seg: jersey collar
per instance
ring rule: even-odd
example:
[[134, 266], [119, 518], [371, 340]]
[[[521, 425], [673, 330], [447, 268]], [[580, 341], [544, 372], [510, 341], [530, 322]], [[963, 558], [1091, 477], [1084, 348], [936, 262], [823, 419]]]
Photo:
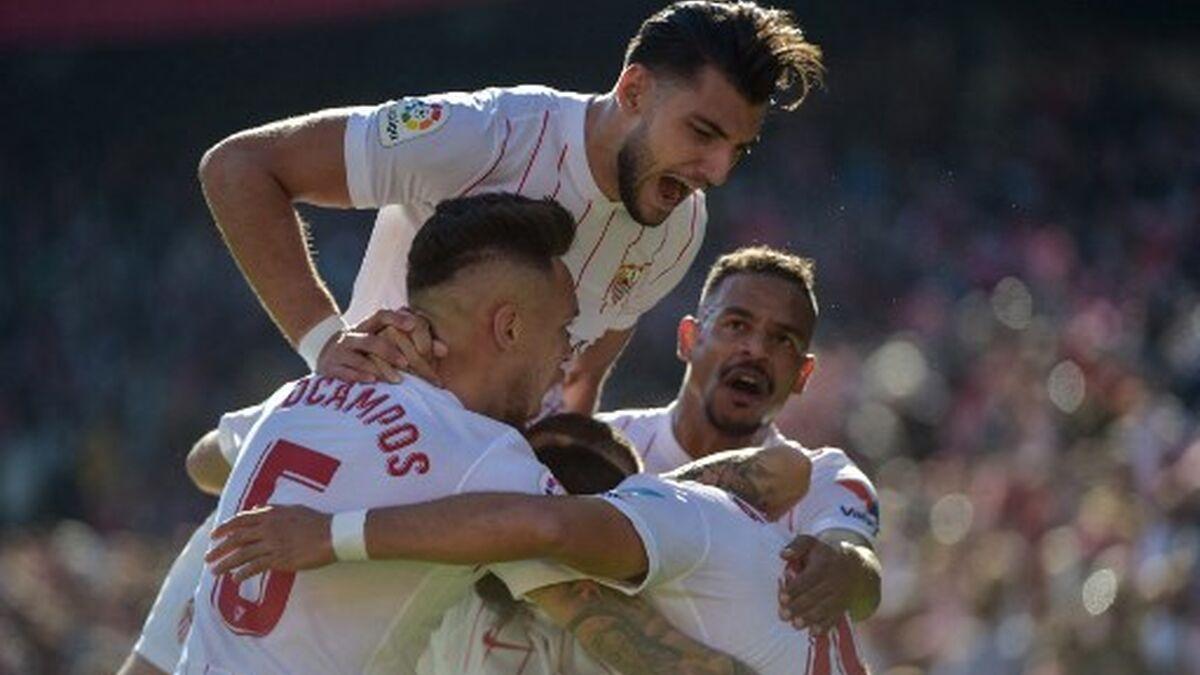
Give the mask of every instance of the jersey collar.
[[[674, 411], [678, 404], [677, 400], [674, 400], [664, 409], [665, 413], [662, 417], [658, 434], [663, 439], [663, 443], [677, 453], [686, 462], [696, 461], [682, 446], [675, 435], [673, 427]], [[762, 440], [757, 445], [749, 447], [773, 447], [781, 445], [794, 445], [779, 430], [775, 424], [771, 422], [766, 429]]]

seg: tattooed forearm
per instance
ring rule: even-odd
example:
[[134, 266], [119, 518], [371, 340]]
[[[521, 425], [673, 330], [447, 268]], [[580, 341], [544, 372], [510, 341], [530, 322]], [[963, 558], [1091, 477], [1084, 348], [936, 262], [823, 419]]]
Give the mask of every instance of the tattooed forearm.
[[774, 520], [784, 514], [807, 492], [811, 466], [809, 460], [796, 449], [785, 446], [757, 449], [733, 450], [712, 455], [683, 466], [668, 475], [673, 478], [694, 481], [716, 486], [736, 495]]
[[578, 581], [535, 591], [530, 596], [555, 622], [567, 629], [592, 656], [623, 673], [651, 673], [701, 675], [724, 673], [729, 674], [752, 674], [752, 670], [731, 657], [709, 648], [678, 631], [644, 600], [638, 597], [628, 597], [589, 581]]
[[759, 510], [766, 511], [771, 502], [772, 481], [752, 451], [734, 451], [708, 457], [689, 464], [672, 473], [671, 477], [699, 482], [719, 487], [735, 494]]

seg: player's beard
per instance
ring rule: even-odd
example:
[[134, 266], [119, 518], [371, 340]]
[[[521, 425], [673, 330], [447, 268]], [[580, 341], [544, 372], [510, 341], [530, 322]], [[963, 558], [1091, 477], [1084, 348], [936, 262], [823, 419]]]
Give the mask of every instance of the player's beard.
[[653, 227], [661, 225], [662, 221], [650, 222], [638, 205], [637, 189], [649, 172], [649, 168], [654, 162], [646, 141], [646, 126], [644, 122], [633, 129], [622, 144], [617, 155], [617, 177], [619, 197], [632, 219], [644, 226]]
[[704, 410], [709, 423], [719, 432], [726, 436], [736, 438], [749, 437], [754, 435], [764, 426], [761, 420], [750, 422], [741, 422], [722, 418], [716, 409], [714, 402], [710, 399], [705, 401]]

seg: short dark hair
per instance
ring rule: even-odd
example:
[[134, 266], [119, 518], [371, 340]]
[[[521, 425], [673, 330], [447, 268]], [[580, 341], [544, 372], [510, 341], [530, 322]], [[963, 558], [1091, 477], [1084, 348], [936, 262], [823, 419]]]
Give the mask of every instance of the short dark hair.
[[535, 444], [534, 451], [539, 461], [547, 467], [566, 491], [571, 494], [595, 494], [612, 489], [627, 476], [644, 470], [642, 461], [628, 440], [610, 425], [585, 415], [574, 413], [563, 413], [546, 417], [533, 425], [526, 431], [526, 437], [533, 441], [539, 436], [546, 436], [547, 442]]
[[509, 193], [483, 193], [478, 195], [448, 199], [440, 202], [415, 237], [408, 257], [407, 286], [409, 294], [446, 282], [462, 269], [485, 261], [503, 257], [540, 270], [549, 271], [555, 258], [566, 253], [574, 239], [574, 219], [561, 205], [550, 199], [536, 200]]
[[715, 66], [750, 103], [757, 104], [770, 103], [791, 111], [801, 103], [811, 88], [822, 83], [824, 71], [821, 48], [806, 40], [794, 16], [788, 11], [763, 7], [751, 1], [686, 0], [671, 4], [644, 21], [626, 49], [625, 65], [640, 64], [651, 70], [690, 80], [703, 65]]
[[764, 245], [739, 248], [718, 258], [709, 271], [700, 296], [699, 305], [702, 309], [708, 299], [726, 279], [737, 274], [760, 274], [772, 276], [794, 284], [809, 297], [814, 313], [819, 311], [815, 291], [815, 263], [812, 259], [803, 257]]

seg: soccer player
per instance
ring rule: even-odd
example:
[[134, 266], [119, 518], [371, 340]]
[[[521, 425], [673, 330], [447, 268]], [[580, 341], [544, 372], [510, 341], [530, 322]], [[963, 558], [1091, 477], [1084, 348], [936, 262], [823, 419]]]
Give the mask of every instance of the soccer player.
[[[475, 562], [544, 555], [575, 566], [599, 566], [608, 559], [638, 561], [637, 567], [612, 568], [613, 575], [637, 574], [639, 581], [624, 590], [641, 593], [670, 622], [692, 638], [732, 655], [762, 675], [794, 673], [806, 662], [828, 663], [830, 653], [812, 653], [808, 637], [777, 617], [776, 581], [785, 573], [779, 550], [787, 541], [757, 508], [762, 502], [746, 502], [731, 493], [692, 481], [722, 481], [729, 475], [712, 459], [689, 465], [665, 477], [642, 473], [625, 478], [627, 470], [639, 462], [628, 446], [622, 458], [609, 448], [598, 454], [590, 442], [566, 433], [569, 443], [539, 441], [535, 453], [570, 493], [587, 494], [610, 490], [599, 499], [472, 494], [419, 505], [370, 510], [363, 532], [372, 559], [409, 559], [448, 562]], [[242, 513], [213, 532], [220, 539], [210, 558], [219, 561], [215, 571], [246, 575], [265, 569], [306, 569], [334, 562], [329, 534], [330, 516], [297, 506]], [[634, 612], [614, 612], [589, 584], [573, 584], [542, 588], [527, 595], [556, 624], [569, 626], [584, 647], [601, 656], [616, 655], [611, 663], [624, 673], [679, 672], [642, 659], [635, 648], [641, 637], [655, 634], [654, 619]], [[473, 657], [486, 659], [487, 646], [466, 640], [443, 645], [422, 660], [422, 672], [469, 673]], [[734, 453], [751, 465], [768, 453], [790, 464], [792, 494], [784, 509], [803, 494], [810, 466], [804, 456], [787, 446]], [[543, 672], [565, 672], [566, 654], [537, 654]], [[520, 660], [527, 665], [535, 649], [531, 647]], [[626, 530], [626, 536], [615, 536], [615, 524]], [[586, 662], [576, 655], [570, 663], [578, 667]], [[472, 632], [485, 633], [485, 626], [476, 624]], [[290, 556], [286, 550], [307, 552]], [[506, 644], [496, 639], [491, 648]]]
[[[598, 417], [620, 429], [634, 443], [650, 472], [661, 473], [717, 451], [743, 447], [789, 444], [772, 422], [789, 397], [801, 393], [817, 362], [809, 351], [818, 316], [813, 261], [761, 245], [742, 249], [719, 257], [708, 273], [695, 316], [685, 317], [679, 322], [677, 352], [687, 367], [677, 398], [664, 408], [603, 413]], [[880, 564], [873, 548], [879, 525], [878, 501], [873, 484], [841, 449], [827, 447], [805, 451], [814, 466], [808, 495], [775, 523], [786, 535], [801, 535], [789, 551], [801, 573], [793, 585], [804, 590], [790, 601], [790, 619], [821, 632], [832, 628], [847, 614], [859, 621], [872, 615], [880, 600]]]
[[[646, 20], [629, 44], [620, 76], [609, 93], [582, 95], [533, 86], [407, 97], [375, 106], [326, 110], [239, 132], [209, 149], [200, 164], [201, 180], [212, 214], [239, 266], [269, 313], [314, 371], [360, 382], [394, 374], [389, 367], [378, 368], [368, 354], [432, 377], [426, 363], [375, 333], [381, 325], [402, 320], [388, 311], [406, 305], [405, 255], [414, 235], [437, 202], [450, 197], [496, 190], [556, 199], [574, 215], [578, 234], [565, 260], [574, 282], [581, 314], [571, 325], [572, 346], [578, 353], [561, 389], [565, 408], [591, 413], [602, 380], [638, 318], [680, 281], [700, 248], [706, 224], [703, 188], [723, 184], [734, 166], [757, 140], [768, 106], [794, 109], [821, 74], [820, 49], [807, 41], [789, 13], [748, 2], [691, 1], [674, 3]], [[381, 208], [344, 317], [314, 269], [294, 201], [344, 208]]]
[[[568, 249], [574, 230], [570, 214], [552, 202], [492, 194], [441, 203], [410, 249], [408, 279], [412, 304], [455, 349], [439, 366], [444, 390], [412, 375], [399, 384], [370, 385], [314, 375], [283, 386], [262, 405], [262, 414], [246, 438], [217, 508], [220, 518], [270, 502], [304, 504], [332, 512], [424, 500], [469, 491], [522, 491], [540, 495], [548, 487], [548, 474], [515, 427], [535, 411], [569, 350], [567, 326], [577, 311], [570, 275], [558, 257]], [[177, 673], [410, 672], [445, 608], [460, 598], [473, 580], [472, 568], [416, 564], [367, 566], [348, 565], [315, 574], [269, 573], [248, 580], [203, 573], [195, 597], [194, 618]], [[493, 570], [519, 593], [563, 580], [562, 575], [533, 562]], [[366, 557], [352, 535], [334, 540], [345, 557]], [[333, 531], [351, 533], [362, 525], [351, 512]]]

